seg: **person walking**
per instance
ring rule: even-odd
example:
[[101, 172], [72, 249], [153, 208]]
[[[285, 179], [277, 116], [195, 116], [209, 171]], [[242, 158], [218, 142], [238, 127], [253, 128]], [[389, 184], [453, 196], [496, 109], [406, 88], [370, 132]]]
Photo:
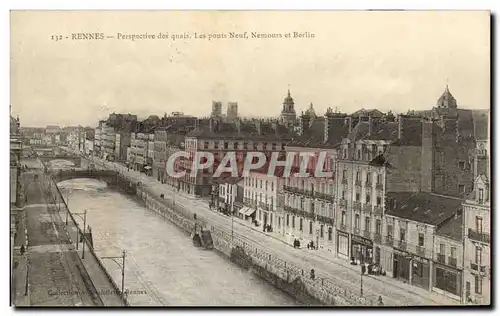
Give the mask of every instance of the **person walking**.
[[383, 300], [381, 296], [379, 296], [378, 299], [378, 306], [384, 306]]

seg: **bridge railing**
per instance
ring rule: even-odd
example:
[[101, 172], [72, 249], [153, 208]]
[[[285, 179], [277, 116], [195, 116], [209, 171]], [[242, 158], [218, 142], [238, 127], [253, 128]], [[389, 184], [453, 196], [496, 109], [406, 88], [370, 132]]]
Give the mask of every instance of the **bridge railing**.
[[[96, 253], [91, 242], [86, 237], [72, 213], [69, 210], [68, 204], [53, 177], [49, 176], [50, 180], [49, 189], [50, 191], [56, 198], [53, 203], [59, 203], [59, 213], [62, 209], [71, 220], [71, 230], [68, 224], [67, 229], [72, 241], [73, 240], [78, 244], [80, 241], [77, 236], [81, 236], [82, 240], [85, 244], [86, 251], [85, 254], [85, 258], [82, 258], [80, 249], [77, 251], [78, 255], [81, 259], [83, 264], [91, 278], [92, 283], [98, 292], [97, 293], [101, 298], [105, 305], [110, 306], [131, 306], [130, 305], [126, 297], [121, 295], [121, 290], [113, 278], [104, 265], [102, 261]], [[102, 278], [102, 273], [104, 274], [104, 278]]]

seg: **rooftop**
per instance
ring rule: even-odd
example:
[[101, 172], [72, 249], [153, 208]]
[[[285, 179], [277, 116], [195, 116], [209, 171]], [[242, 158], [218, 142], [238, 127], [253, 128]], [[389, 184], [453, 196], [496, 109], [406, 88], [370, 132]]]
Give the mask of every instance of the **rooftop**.
[[388, 192], [387, 195], [386, 214], [392, 216], [398, 217], [437, 226], [447, 220], [461, 209], [462, 200], [458, 198], [448, 197], [425, 192]]
[[453, 216], [446, 220], [437, 228], [436, 233], [437, 235], [447, 237], [451, 239], [453, 239], [457, 241], [462, 241], [463, 237], [462, 217], [462, 213], [458, 214], [456, 215], [458, 216]]

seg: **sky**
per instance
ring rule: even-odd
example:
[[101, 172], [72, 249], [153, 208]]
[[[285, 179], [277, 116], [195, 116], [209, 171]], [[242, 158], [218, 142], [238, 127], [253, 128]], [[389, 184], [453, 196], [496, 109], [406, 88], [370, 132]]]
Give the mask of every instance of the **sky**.
[[[329, 106], [349, 114], [362, 108], [397, 112], [431, 109], [447, 85], [462, 108], [485, 109], [490, 108], [490, 12], [445, 11], [385, 12], [353, 11], [181, 11], [56, 11], [32, 12], [13, 11], [11, 15], [11, 114], [20, 117], [21, 126], [72, 125], [97, 125], [98, 120], [106, 118], [111, 113], [132, 113], [144, 118], [152, 114], [161, 116], [176, 111], [198, 116], [209, 116], [213, 100], [223, 101], [223, 111], [227, 110], [227, 102], [238, 102], [239, 114], [245, 116], [279, 116], [289, 86], [298, 115], [313, 103], [317, 113], [323, 114]], [[216, 39], [194, 38], [194, 34], [213, 35], [247, 31], [248, 39], [222, 38]], [[118, 39], [118, 34], [169, 34], [167, 39]], [[72, 33], [104, 33], [104, 40], [72, 39]], [[283, 38], [251, 38], [251, 32], [281, 34]], [[171, 39], [172, 34], [189, 34], [189, 39]], [[307, 33], [306, 37], [294, 38], [292, 32]], [[284, 37], [291, 32], [291, 38]]]

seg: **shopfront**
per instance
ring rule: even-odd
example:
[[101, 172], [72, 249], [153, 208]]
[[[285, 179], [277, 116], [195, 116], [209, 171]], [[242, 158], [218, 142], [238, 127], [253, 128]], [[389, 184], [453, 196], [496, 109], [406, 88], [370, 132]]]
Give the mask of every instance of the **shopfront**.
[[411, 256], [409, 253], [395, 249], [393, 249], [394, 253], [393, 254], [393, 277], [399, 279], [403, 281], [409, 282], [410, 276], [410, 266]]
[[349, 234], [341, 231], [337, 230], [337, 251], [338, 257], [343, 258], [347, 260], [349, 259]]
[[355, 235], [351, 235], [351, 257], [353, 257], [356, 262], [361, 263], [369, 263], [373, 262], [373, 242], [369, 239], [359, 236]]
[[422, 258], [417, 256], [413, 256], [411, 263], [411, 284], [429, 290], [430, 279], [429, 274], [430, 276], [430, 263], [428, 259]]
[[462, 272], [451, 267], [445, 266], [441, 264], [434, 263], [434, 274], [433, 283], [434, 291], [439, 292], [444, 291], [451, 294], [455, 295], [459, 297], [461, 296], [462, 280]]

